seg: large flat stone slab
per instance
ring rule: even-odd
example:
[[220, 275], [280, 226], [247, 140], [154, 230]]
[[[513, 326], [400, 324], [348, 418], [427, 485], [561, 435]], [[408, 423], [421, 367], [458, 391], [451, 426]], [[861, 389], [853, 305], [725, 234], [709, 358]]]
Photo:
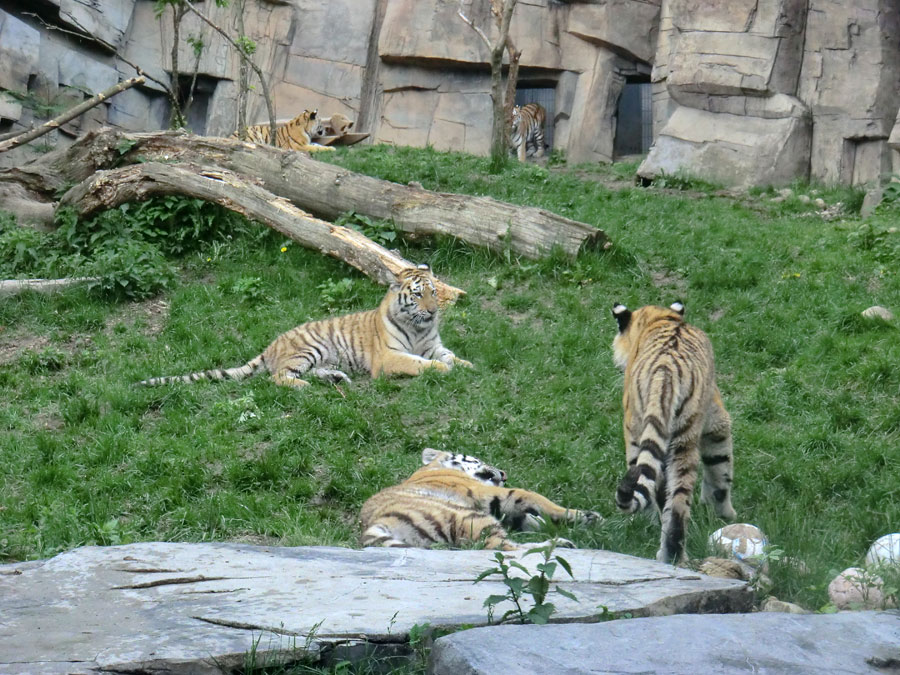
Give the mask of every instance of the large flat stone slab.
[[830, 615], [797, 615], [770, 613], [721, 615], [685, 615], [613, 621], [599, 624], [532, 626], [496, 626], [465, 631], [437, 639], [431, 654], [429, 672], [433, 675], [476, 675], [498, 673], [506, 675], [533, 675], [540, 672], [561, 675], [598, 675], [604, 673], [664, 673], [674, 675], [749, 673], [797, 675], [895, 673], [900, 656], [900, 612], [849, 612]]
[[[473, 586], [473, 578], [493, 565], [493, 551], [433, 551], [417, 549], [349, 549], [322, 547], [282, 548], [224, 544], [141, 543], [123, 546], [79, 548], [42, 561], [0, 566], [0, 673], [205, 673], [240, 664], [254, 643], [258, 652], [306, 649], [314, 653], [337, 643], [406, 643], [411, 626], [428, 622], [433, 626], [485, 625], [487, 616], [482, 602], [490, 594], [503, 594], [503, 586], [493, 578]], [[566, 550], [560, 554], [570, 562], [575, 579], [561, 585], [577, 596], [579, 603], [554, 594], [558, 621], [595, 621], [601, 606], [639, 616], [701, 611], [726, 612], [746, 610], [752, 597], [743, 582], [713, 578], [644, 559], [599, 550]], [[522, 561], [531, 570], [541, 559], [534, 554]]]

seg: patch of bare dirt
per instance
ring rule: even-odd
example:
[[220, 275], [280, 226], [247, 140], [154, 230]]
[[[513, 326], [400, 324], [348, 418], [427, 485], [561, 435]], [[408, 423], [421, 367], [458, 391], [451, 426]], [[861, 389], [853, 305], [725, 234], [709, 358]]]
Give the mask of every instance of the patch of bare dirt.
[[41, 411], [35, 417], [33, 421], [34, 428], [49, 431], [57, 431], [63, 428], [65, 423], [61, 416], [57, 412]]
[[659, 289], [673, 291], [680, 297], [686, 293], [687, 289], [687, 285], [684, 279], [678, 273], [665, 269], [660, 269], [651, 272], [651, 279], [653, 284]]
[[142, 332], [146, 335], [157, 335], [162, 331], [169, 315], [169, 304], [166, 300], [158, 298], [130, 303], [126, 305], [118, 312], [110, 316], [106, 321], [104, 332], [108, 334], [118, 325], [129, 327], [140, 321], [144, 323], [145, 327]]
[[5, 327], [0, 326], [0, 365], [4, 365], [9, 364], [17, 360], [25, 350], [40, 351], [46, 347], [51, 343], [48, 337], [36, 335], [27, 331], [19, 330], [11, 330]]

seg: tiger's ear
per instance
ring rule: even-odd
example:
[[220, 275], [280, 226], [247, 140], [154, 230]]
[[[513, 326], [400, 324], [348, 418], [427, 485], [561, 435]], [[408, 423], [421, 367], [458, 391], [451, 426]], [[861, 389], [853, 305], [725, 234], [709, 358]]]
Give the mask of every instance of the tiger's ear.
[[425, 263], [423, 263], [417, 265], [417, 269], [424, 271], [431, 271], [429, 265]]
[[437, 459], [444, 454], [443, 452], [432, 448], [425, 448], [422, 452], [422, 461], [423, 465], [429, 464]]
[[346, 128], [349, 130], [350, 129], [353, 127], [354, 123], [353, 121], [350, 121]]
[[669, 307], [680, 315], [684, 317], [685, 310], [685, 306], [683, 302], [679, 301], [674, 301]]
[[310, 114], [310, 119], [316, 119], [317, 115], [317, 109], [313, 109]]
[[628, 310], [626, 306], [618, 302], [613, 305], [612, 313], [618, 324], [619, 332], [624, 332], [629, 325], [632, 313]]

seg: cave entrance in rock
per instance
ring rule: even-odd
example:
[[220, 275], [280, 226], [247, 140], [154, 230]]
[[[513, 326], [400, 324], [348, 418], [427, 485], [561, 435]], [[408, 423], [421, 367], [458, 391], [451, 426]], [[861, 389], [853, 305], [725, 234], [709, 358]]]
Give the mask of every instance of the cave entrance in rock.
[[635, 75], [625, 77], [625, 83], [617, 105], [617, 119], [614, 143], [614, 157], [618, 159], [632, 155], [643, 155], [647, 153], [652, 143], [652, 108], [651, 85], [648, 77], [643, 75]]
[[[218, 83], [220, 79], [207, 75], [198, 75], [194, 84], [193, 98], [187, 117], [187, 126], [193, 133], [201, 135], [206, 133], [206, 128], [209, 105]], [[180, 75], [179, 80], [181, 87], [182, 99], [181, 103], [184, 107], [190, 92], [193, 76], [189, 75]]]
[[553, 138], [554, 140], [556, 84], [543, 82], [527, 81], [518, 83], [516, 93], [515, 104], [521, 106], [530, 103], [538, 103], [546, 110], [546, 120], [544, 132], [544, 144], [550, 148], [545, 150], [545, 155], [554, 148]]

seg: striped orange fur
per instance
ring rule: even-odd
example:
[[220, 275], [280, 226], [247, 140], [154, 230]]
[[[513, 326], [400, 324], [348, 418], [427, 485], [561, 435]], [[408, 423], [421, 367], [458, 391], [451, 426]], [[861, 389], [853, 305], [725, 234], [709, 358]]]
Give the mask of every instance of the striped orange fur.
[[366, 373], [372, 376], [401, 374], [418, 375], [430, 368], [445, 372], [455, 365], [472, 366], [470, 362], [460, 359], [442, 344], [438, 331], [438, 303], [434, 277], [427, 264], [401, 271], [396, 282], [391, 285], [378, 308], [303, 324], [279, 336], [259, 355], [242, 366], [228, 369], [214, 369], [184, 375], [152, 378], [139, 382], [149, 386], [201, 380], [243, 379], [267, 370], [277, 384], [298, 387], [306, 386], [308, 382], [302, 378], [306, 373], [333, 382], [350, 381], [345, 371]]
[[678, 563], [684, 556], [684, 543], [700, 461], [705, 464], [701, 500], [712, 505], [720, 517], [733, 519], [735, 515], [731, 502], [733, 471], [731, 422], [715, 382], [713, 350], [706, 333], [683, 320], [684, 304], [677, 302], [670, 307], [646, 306], [632, 312], [617, 302], [612, 311], [618, 323], [618, 332], [613, 342], [614, 360], [625, 373], [623, 402], [627, 471], [617, 490], [616, 503], [621, 510], [631, 513], [644, 509], [654, 502], [660, 513], [662, 529], [658, 560]]
[[425, 448], [422, 454], [423, 466], [403, 482], [380, 491], [365, 502], [361, 510], [362, 534], [360, 543], [364, 546], [407, 547], [429, 547], [437, 543], [458, 546], [463, 543], [483, 541], [485, 548], [511, 550], [518, 547], [509, 538], [503, 524], [513, 530], [537, 530], [545, 517], [555, 521], [578, 522], [594, 522], [601, 518], [595, 512], [565, 509], [539, 494], [521, 489], [503, 487], [507, 473], [471, 456]]
[[[311, 136], [318, 127], [317, 110], [304, 110], [301, 114], [285, 123], [278, 124], [276, 128], [276, 147], [287, 149], [310, 152], [321, 151], [334, 151], [334, 148], [312, 143]], [[247, 141], [263, 145], [270, 143], [271, 134], [270, 125], [266, 123], [247, 127], [246, 131]], [[230, 138], [239, 138], [239, 133], [235, 132]]]
[[533, 148], [533, 154], [537, 157], [542, 157], [544, 153], [544, 127], [546, 119], [546, 111], [539, 103], [530, 103], [523, 106], [517, 106], [513, 107], [510, 143], [511, 148], [515, 151], [520, 162], [525, 162], [526, 154], [529, 147]]

